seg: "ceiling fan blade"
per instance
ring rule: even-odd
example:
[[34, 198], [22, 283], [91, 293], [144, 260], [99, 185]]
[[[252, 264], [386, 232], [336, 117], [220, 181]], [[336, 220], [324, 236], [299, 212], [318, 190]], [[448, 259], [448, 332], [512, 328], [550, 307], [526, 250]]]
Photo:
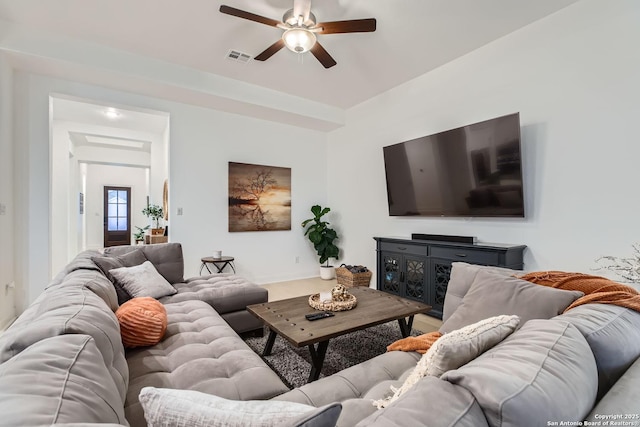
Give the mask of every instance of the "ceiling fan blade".
[[285, 45], [283, 40], [281, 39], [280, 39], [274, 43], [258, 55], [254, 57], [254, 59], [260, 61], [264, 61], [268, 59], [273, 55], [283, 48]]
[[234, 16], [256, 22], [271, 26], [276, 27], [281, 24], [281, 22], [273, 19], [268, 18], [255, 14], [238, 9], [225, 5], [221, 5], [219, 11], [222, 13]]
[[331, 56], [320, 44], [319, 42], [316, 42], [310, 50], [311, 52], [322, 65], [327, 69], [337, 64], [335, 60]]
[[297, 17], [299, 16], [303, 16], [303, 22], [309, 18], [309, 14], [311, 9], [311, 0], [294, 0], [293, 11], [293, 16]]
[[376, 18], [369, 18], [367, 19], [362, 19], [341, 21], [325, 22], [317, 24], [316, 27], [322, 27], [322, 30], [317, 32], [320, 34], [352, 33], [355, 32], [372, 32], [376, 30]]

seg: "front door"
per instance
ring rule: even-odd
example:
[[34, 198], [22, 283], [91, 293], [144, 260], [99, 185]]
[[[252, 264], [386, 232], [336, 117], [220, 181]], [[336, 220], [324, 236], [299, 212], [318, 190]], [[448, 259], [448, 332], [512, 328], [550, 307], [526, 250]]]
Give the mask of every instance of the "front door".
[[104, 247], [123, 245], [131, 245], [131, 230], [130, 226], [131, 208], [130, 198], [131, 192], [131, 187], [110, 187], [104, 186]]

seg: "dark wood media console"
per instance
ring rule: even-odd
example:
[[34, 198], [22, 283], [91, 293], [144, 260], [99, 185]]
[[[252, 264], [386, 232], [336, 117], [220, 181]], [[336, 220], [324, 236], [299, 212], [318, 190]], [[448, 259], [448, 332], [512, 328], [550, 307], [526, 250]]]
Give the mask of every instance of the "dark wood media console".
[[441, 319], [443, 306], [451, 271], [451, 264], [456, 261], [523, 270], [523, 253], [526, 245], [514, 245], [482, 243], [463, 243], [410, 239], [374, 237], [377, 243], [377, 289], [385, 292], [425, 303], [433, 307], [428, 315]]

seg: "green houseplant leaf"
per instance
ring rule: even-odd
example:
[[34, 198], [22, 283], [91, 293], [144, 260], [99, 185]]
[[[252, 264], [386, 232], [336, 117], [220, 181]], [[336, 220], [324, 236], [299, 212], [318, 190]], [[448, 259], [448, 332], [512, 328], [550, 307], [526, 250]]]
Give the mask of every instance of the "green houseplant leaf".
[[329, 228], [330, 223], [322, 220], [323, 216], [330, 212], [330, 208], [327, 207], [323, 208], [318, 205], [311, 206], [311, 211], [314, 217], [303, 221], [301, 225], [305, 230], [304, 236], [307, 236], [312, 243], [319, 257], [319, 264], [328, 264], [329, 258], [339, 258], [339, 248], [334, 244], [334, 240], [338, 240], [338, 236], [334, 229]]
[[138, 230], [135, 234], [134, 232], [134, 238], [136, 241], [140, 241], [144, 240], [144, 238], [146, 231], [151, 227], [148, 225], [142, 228], [137, 226], [134, 227]]
[[157, 230], [159, 227], [159, 218], [163, 217], [164, 212], [162, 207], [158, 205], [150, 205], [148, 206], [142, 210], [142, 213], [146, 216], [155, 221], [156, 226], [155, 227]]

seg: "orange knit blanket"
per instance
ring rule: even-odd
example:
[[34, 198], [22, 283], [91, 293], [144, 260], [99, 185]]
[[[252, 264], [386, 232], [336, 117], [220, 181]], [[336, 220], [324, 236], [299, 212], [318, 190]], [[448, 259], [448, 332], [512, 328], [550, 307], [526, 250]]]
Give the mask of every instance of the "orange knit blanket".
[[[586, 294], [572, 303], [565, 311], [584, 304], [591, 303], [612, 304], [628, 308], [640, 312], [640, 293], [632, 287], [620, 284], [606, 278], [579, 273], [570, 273], [559, 271], [543, 271], [529, 273], [519, 277], [530, 282], [563, 290], [580, 291]], [[436, 331], [414, 337], [408, 337], [395, 342], [387, 347], [387, 351], [415, 351], [424, 354], [442, 334]]]

